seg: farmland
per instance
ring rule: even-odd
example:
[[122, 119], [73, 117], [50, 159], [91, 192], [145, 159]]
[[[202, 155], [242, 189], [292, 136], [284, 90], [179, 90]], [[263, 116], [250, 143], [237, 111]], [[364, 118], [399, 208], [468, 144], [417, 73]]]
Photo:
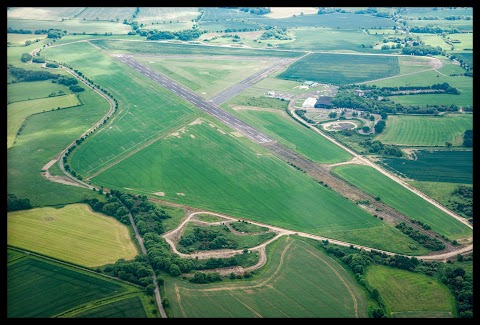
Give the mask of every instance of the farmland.
[[[133, 259], [138, 252], [131, 239], [127, 227], [112, 218], [107, 217], [98, 213], [94, 213], [83, 204], [72, 204], [58, 209], [50, 207], [31, 209], [33, 210], [10, 212], [7, 217], [9, 232], [7, 243], [13, 246], [35, 251], [47, 256], [77, 264], [92, 267], [112, 263], [121, 258], [127, 259]], [[81, 246], [81, 251], [75, 250]]]
[[383, 160], [386, 164], [403, 174], [408, 178], [420, 181], [429, 181], [457, 183], [472, 184], [473, 180], [472, 174], [473, 172], [473, 151], [456, 151], [452, 150], [444, 151], [420, 150], [415, 153], [417, 160], [408, 160], [397, 158], [387, 158]]
[[[91, 272], [87, 272], [50, 261], [29, 255], [11, 261], [7, 264], [8, 272], [8, 300], [7, 309], [9, 318], [47, 318], [60, 316], [64, 313], [73, 310], [87, 310], [100, 304], [104, 304], [110, 299], [114, 300], [118, 297], [129, 295], [133, 297], [143, 296], [139, 288], [117, 281], [98, 276]], [[118, 317], [132, 313], [129, 306], [121, 306], [117, 304], [116, 309], [111, 311], [111, 316]], [[133, 315], [142, 315], [141, 309], [137, 309]], [[107, 310], [107, 304], [102, 309]]]
[[288, 80], [303, 81], [309, 80], [321, 83], [344, 84], [353, 83], [382, 78], [395, 75], [399, 73], [398, 59], [396, 57], [378, 56], [366, 56], [343, 54], [311, 54], [291, 64], [288, 69], [279, 75], [278, 78], [283, 78]]
[[166, 290], [170, 300], [173, 317], [233, 317], [237, 318], [278, 317], [366, 317], [367, 307], [365, 296], [353, 279], [339, 264], [314, 247], [298, 239], [290, 237], [276, 241], [271, 245], [268, 263], [259, 275], [250, 280], [230, 283], [195, 286], [179, 280], [168, 281]]
[[19, 129], [24, 122], [30, 115], [52, 110], [77, 106], [81, 106], [75, 93], [69, 95], [46, 98], [35, 99], [17, 102], [7, 105], [7, 117], [9, 121], [7, 132], [7, 148], [12, 147], [16, 136]]
[[448, 114], [450, 115], [432, 116], [414, 116], [410, 115], [394, 116], [390, 116], [387, 121], [388, 126], [383, 133], [375, 137], [376, 140], [380, 140], [384, 143], [401, 145], [406, 146], [445, 146], [445, 142], [450, 142], [454, 146], [461, 146], [463, 142], [463, 134], [465, 131], [473, 128], [473, 116], [469, 114]]
[[54, 93], [58, 94], [59, 90], [66, 94], [71, 94], [72, 92], [65, 86], [57, 83], [53, 83], [49, 80], [44, 81], [26, 82], [11, 83], [7, 85], [7, 92], [8, 100], [7, 104], [16, 102], [49, 97], [50, 94]]
[[365, 277], [372, 286], [377, 288], [383, 300], [387, 306], [390, 316], [394, 318], [415, 317], [419, 318], [427, 317], [450, 318], [455, 315], [455, 309], [454, 300], [447, 287], [437, 279], [426, 275], [392, 268], [386, 266], [377, 265], [368, 267]]
[[[385, 203], [389, 205], [413, 219], [421, 221], [430, 225], [433, 230], [451, 239], [460, 239], [471, 235], [471, 230], [466, 226], [424, 200], [424, 199], [409, 191], [397, 183], [368, 166], [356, 165], [343, 165], [334, 167], [334, 173], [345, 179], [349, 182], [375, 197], [379, 197]], [[385, 188], [391, 189], [385, 192]]]

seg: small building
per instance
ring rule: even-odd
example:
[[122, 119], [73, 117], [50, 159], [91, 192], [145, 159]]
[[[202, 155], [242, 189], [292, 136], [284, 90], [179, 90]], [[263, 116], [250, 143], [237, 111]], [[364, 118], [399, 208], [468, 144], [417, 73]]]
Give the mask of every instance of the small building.
[[360, 96], [360, 97], [365, 95], [365, 91], [358, 89], [356, 90], [354, 90], [354, 94], [358, 96]]
[[317, 100], [315, 97], [309, 97], [311, 98], [307, 98], [302, 105], [302, 108], [314, 108]]
[[271, 96], [275, 96], [276, 92], [275, 94], [275, 91], [268, 91], [268, 95]]
[[330, 108], [334, 106], [331, 103], [332, 97], [326, 96], [320, 96], [317, 100], [314, 106], [316, 108]]

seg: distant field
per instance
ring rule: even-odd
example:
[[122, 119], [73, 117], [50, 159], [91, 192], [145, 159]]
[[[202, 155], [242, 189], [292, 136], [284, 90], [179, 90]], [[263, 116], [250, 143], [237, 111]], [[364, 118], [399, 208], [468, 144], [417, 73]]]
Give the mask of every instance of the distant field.
[[422, 41], [425, 42], [425, 45], [430, 45], [434, 47], [440, 46], [442, 49], [447, 51], [451, 49], [452, 46], [448, 44], [442, 39], [441, 35], [434, 34], [420, 33], [412, 33], [413, 35], [418, 36], [419, 36]]
[[399, 73], [398, 57], [378, 56], [367, 56], [343, 54], [327, 54], [313, 53], [291, 64], [288, 69], [277, 77], [289, 80], [304, 81], [309, 80], [321, 83], [346, 84], [382, 78], [395, 75]]
[[350, 154], [312, 130], [308, 129], [294, 121], [285, 113], [267, 112], [248, 110], [240, 110], [237, 115], [243, 120], [254, 127], [274, 138], [295, 150], [301, 154], [314, 161], [320, 163], [334, 163], [346, 161], [352, 158]]
[[386, 164], [404, 174], [409, 178], [421, 181], [449, 182], [456, 183], [472, 184], [473, 180], [473, 151], [435, 151], [421, 150], [416, 153], [418, 160], [408, 160], [397, 158], [387, 158], [383, 160]]
[[381, 265], [371, 265], [366, 270], [365, 277], [370, 285], [378, 290], [382, 299], [385, 303], [390, 316], [394, 318], [409, 317], [416, 317], [423, 318], [428, 317], [451, 318], [456, 314], [455, 309], [455, 300], [447, 286], [434, 277]]
[[[87, 310], [87, 311], [69, 315], [69, 318], [148, 318], [147, 314], [145, 311], [146, 306], [142, 302], [139, 296], [133, 296], [125, 299], [117, 300], [111, 303]], [[157, 308], [152, 306], [152, 308]]]
[[7, 19], [14, 19], [35, 20], [60, 21], [62, 18], [67, 19], [72, 19], [86, 9], [85, 7], [11, 7], [7, 9]]
[[[449, 16], [458, 16], [465, 15], [472, 16], [473, 12], [472, 8], [452, 8], [442, 7], [438, 8], [430, 7], [431, 8], [425, 7], [421, 8], [410, 7], [405, 10], [402, 14], [402, 16], [407, 17], [434, 17], [443, 18]], [[430, 20], [430, 22], [436, 22], [436, 20]]]
[[[135, 19], [135, 20], [146, 25], [151, 23], [164, 22], [169, 23], [171, 19], [174, 22], [178, 21], [183, 22], [189, 22], [193, 19], [196, 19], [200, 13], [197, 7], [141, 7], [138, 14]], [[156, 24], [152, 26], [157, 26]]]
[[258, 17], [248, 19], [253, 22], [257, 22], [261, 24], [273, 26], [293, 28], [304, 27], [329, 27], [337, 29], [349, 29], [370, 28], [375, 27], [384, 28], [393, 27], [395, 23], [389, 19], [368, 15], [364, 15], [349, 13], [334, 13], [330, 14], [321, 14], [323, 15], [313, 14], [297, 15], [296, 17], [280, 18], [274, 19], [276, 18]]
[[463, 142], [463, 135], [466, 130], [473, 128], [473, 116], [470, 114], [447, 114], [449, 115], [437, 116], [390, 115], [387, 120], [387, 126], [383, 132], [374, 138], [384, 143], [401, 145], [406, 146], [446, 146], [444, 142], [449, 142], [456, 146], [462, 146]]
[[9, 212], [7, 216], [9, 230], [7, 240], [8, 244], [62, 260], [89, 267], [95, 267], [114, 262], [121, 258], [132, 260], [138, 252], [131, 238], [127, 227], [115, 219], [93, 211], [84, 204], [73, 204], [58, 209], [49, 207], [20, 211]]
[[203, 21], [203, 18], [199, 24], [200, 28], [207, 31], [212, 32], [221, 32], [227, 29], [234, 29], [237, 31], [251, 31], [255, 30], [260, 29], [260, 26], [251, 23], [239, 21], [218, 21], [220, 22], [214, 21]]
[[265, 17], [274, 18], [283, 18], [290, 17], [295, 14], [295, 15], [308, 14], [315, 14], [318, 12], [318, 8], [312, 7], [270, 7], [271, 11], [270, 13], [264, 15]]
[[313, 50], [345, 51], [346, 50], [362, 52], [377, 52], [377, 51], [369, 48], [369, 45], [382, 40], [383, 36], [371, 34], [369, 35], [358, 29], [353, 30], [349, 30], [329, 28], [313, 28], [309, 29], [294, 29], [295, 41], [279, 46], [279, 48], [305, 50]]
[[61, 21], [34, 20], [18, 19], [12, 19], [8, 19], [8, 25], [14, 29], [26, 29], [30, 30], [45, 29], [57, 29], [66, 30], [70, 33], [97, 33], [101, 35], [105, 33], [122, 34], [126, 34], [132, 30], [131, 26], [123, 24], [123, 20], [118, 22], [89, 20], [82, 20], [76, 19]]
[[473, 67], [473, 51], [472, 53], [464, 52], [457, 52], [459, 53], [454, 53], [454, 54], [457, 58], [461, 59], [466, 63], [472, 67]]
[[51, 111], [53, 109], [71, 107], [80, 105], [76, 94], [70, 94], [68, 95], [46, 98], [35, 99], [17, 102], [7, 105], [7, 122], [8, 126], [7, 131], [7, 148], [12, 147], [18, 131], [22, 124], [30, 115], [47, 111]]
[[[172, 131], [169, 136], [161, 139], [91, 179], [97, 185], [120, 190], [127, 188], [132, 193], [151, 196], [157, 192], [164, 192], [159, 199], [207, 210], [287, 228], [310, 232], [364, 245], [401, 252], [407, 251], [417, 253], [409, 248], [412, 244], [399, 230], [384, 224], [379, 220], [297, 170], [274, 157], [263, 148], [242, 137], [238, 138], [236, 134], [226, 127], [219, 127], [203, 117], [194, 123], [186, 123], [184, 127]], [[372, 237], [372, 233], [383, 232], [383, 237]]]
[[342, 268], [337, 262], [314, 247], [299, 239], [289, 237], [275, 242], [269, 248], [267, 265], [252, 280], [230, 281], [218, 284], [195, 285], [187, 282], [174, 279], [165, 282], [167, 294], [171, 304], [171, 311], [174, 318], [193, 317], [232, 318], [236, 317], [255, 318], [264, 317], [268, 318], [289, 317], [346, 317], [350, 318], [359, 317], [367, 317], [367, 303], [363, 292], [358, 286], [351, 275]]
[[417, 195], [404, 188], [404, 187], [368, 166], [350, 164], [338, 166], [333, 168], [334, 173], [366, 192], [375, 197], [379, 196], [382, 201], [387, 204], [413, 219], [421, 221], [431, 226], [432, 230], [452, 240], [470, 237], [472, 234], [472, 230], [452, 217]]
[[473, 30], [473, 20], [407, 20], [407, 25], [411, 27], [416, 26], [423, 27], [430, 24], [437, 25], [444, 28], [446, 27], [457, 28], [460, 30], [471, 31]]
[[21, 34], [7, 33], [7, 45], [10, 46], [10, 45], [15, 46], [24, 46], [26, 41], [29, 40], [34, 41], [37, 39], [43, 39], [47, 37], [47, 35], [45, 34]]
[[95, 40], [91, 42], [105, 50], [121, 53], [130, 52], [134, 53], [151, 54], [184, 54], [207, 55], [230, 55], [264, 57], [298, 57], [304, 54], [303, 52], [291, 52], [271, 50], [260, 50], [237, 48], [233, 48], [213, 46], [191, 45], [168, 43], [148, 42], [111, 41], [105, 39], [103, 40]]
[[88, 7], [78, 15], [77, 19], [82, 20], [95, 20], [112, 21], [116, 21], [122, 23], [124, 19], [130, 20], [135, 12], [136, 8], [134, 7]]
[[135, 59], [143, 64], [160, 72], [177, 81], [205, 98], [211, 98], [221, 91], [243, 80], [249, 76], [261, 70], [274, 63], [274, 60], [238, 60], [232, 59], [212, 60], [205, 56], [204, 58], [196, 57], [175, 58], [161, 57], [138, 57]]
[[96, 123], [108, 110], [108, 103], [101, 97], [86, 86], [84, 91], [79, 95], [83, 105], [77, 108], [52, 111], [31, 116], [14, 146], [8, 150], [7, 161], [7, 192], [15, 194], [20, 197], [28, 197], [33, 205], [37, 206], [72, 203], [81, 201], [86, 193], [92, 196], [98, 195], [91, 191], [73, 186], [67, 186], [49, 181], [43, 178], [40, 173], [41, 168], [90, 127]]
[[[8, 295], [7, 314], [9, 318], [50, 318], [60, 316], [69, 311], [74, 310], [82, 312], [91, 317], [105, 315], [108, 310], [110, 317], [122, 317], [127, 315], [141, 317], [143, 309], [133, 297], [140, 297], [144, 295], [143, 290], [137, 287], [96, 275], [92, 273], [73, 268], [44, 259], [27, 255], [22, 258], [8, 263]], [[132, 311], [130, 306], [116, 302], [118, 297], [131, 297], [130, 302], [135, 302], [139, 309]], [[102, 313], [95, 310], [97, 306]], [[114, 304], [109, 305], [109, 299]]]
[[215, 7], [203, 7], [198, 9], [205, 11], [199, 23], [210, 21], [217, 21], [237, 19], [256, 17], [256, 15], [245, 12], [238, 9], [234, 9]]
[[468, 49], [470, 49], [473, 53], [473, 33], [453, 33], [455, 34], [450, 34], [446, 37], [448, 38], [452, 41], [460, 41], [460, 43], [453, 43], [454, 48], [455, 46], [455, 51], [462, 51]]
[[[51, 80], [43, 80], [45, 81], [23, 82], [13, 83], [7, 84], [7, 104], [22, 101], [26, 101], [32, 99], [46, 98], [53, 92], [57, 93], [61, 90], [66, 94], [70, 94], [72, 93], [67, 86], [62, 85], [57, 83], [52, 83]], [[58, 73], [61, 71], [53, 70], [52, 69], [51, 73]]]

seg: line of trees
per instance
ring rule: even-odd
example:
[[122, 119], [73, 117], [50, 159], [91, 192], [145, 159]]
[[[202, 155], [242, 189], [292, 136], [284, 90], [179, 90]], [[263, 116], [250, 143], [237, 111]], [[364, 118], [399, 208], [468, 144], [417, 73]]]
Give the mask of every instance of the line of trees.
[[407, 225], [404, 221], [396, 225], [397, 230], [398, 229], [421, 245], [431, 250], [436, 251], [441, 250], [445, 248], [445, 244], [439, 240], [435, 238], [429, 236], [412, 227]]

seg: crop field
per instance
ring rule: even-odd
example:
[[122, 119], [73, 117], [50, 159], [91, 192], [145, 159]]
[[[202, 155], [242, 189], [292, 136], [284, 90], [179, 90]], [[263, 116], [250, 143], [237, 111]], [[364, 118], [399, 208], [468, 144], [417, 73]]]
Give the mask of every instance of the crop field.
[[261, 17], [249, 18], [250, 21], [272, 26], [293, 28], [306, 27], [328, 27], [338, 29], [348, 29], [371, 28], [375, 27], [378, 28], [384, 28], [393, 27], [395, 23], [389, 19], [368, 15], [364, 15], [349, 13], [334, 13], [330, 14], [324, 14], [320, 15], [316, 14], [312, 15], [297, 15], [296, 17], [280, 18], [267, 18]]
[[452, 240], [464, 238], [468, 237], [472, 235], [471, 229], [466, 226], [417, 195], [411, 192], [399, 184], [369, 166], [357, 165], [350, 164], [335, 167], [331, 170], [336, 174], [352, 184], [375, 197], [379, 197], [386, 204], [391, 206], [397, 210], [413, 219], [421, 221], [431, 226], [432, 230]]
[[387, 158], [383, 160], [387, 165], [404, 174], [409, 178], [420, 181], [450, 182], [459, 183], [472, 184], [473, 180], [473, 151], [457, 151], [453, 150], [445, 151], [439, 151], [419, 150], [416, 154], [418, 160], [408, 160], [397, 158]]
[[455, 51], [460, 51], [464, 50], [469, 49], [473, 52], [473, 33], [452, 33], [454, 34], [450, 34], [446, 37], [448, 38], [452, 41], [460, 41], [460, 43], [453, 43], [454, 48], [455, 46]]
[[47, 35], [45, 34], [21, 34], [7, 33], [7, 46], [25, 46], [25, 42], [29, 40], [31, 41], [35, 41], [37, 39], [43, 39], [47, 37]]
[[24, 82], [12, 83], [7, 85], [7, 97], [8, 99], [7, 104], [16, 102], [42, 98], [47, 98], [52, 93], [57, 93], [61, 90], [66, 94], [70, 94], [72, 93], [67, 86], [62, 85], [57, 83], [52, 83], [51, 80], [43, 80], [45, 81]]
[[245, 12], [238, 9], [221, 8], [213, 7], [207, 7], [198, 9], [205, 11], [199, 23], [210, 21], [216, 21], [229, 20], [256, 17], [256, 15]]
[[10, 19], [36, 20], [45, 21], [59, 21], [63, 19], [70, 19], [74, 18], [79, 14], [87, 8], [84, 7], [11, 7], [7, 9], [7, 17], [10, 23]]
[[[122, 190], [127, 187], [133, 193], [150, 196], [157, 192], [163, 192], [162, 200], [182, 204], [287, 228], [323, 235], [338, 239], [372, 245], [380, 249], [392, 249], [396, 251], [411, 251], [408, 246], [413, 243], [398, 230], [385, 225], [380, 221], [337, 194], [314, 181], [301, 172], [271, 156], [265, 149], [252, 143], [244, 138], [237, 138], [225, 127], [220, 128], [211, 123], [204, 122], [195, 123], [156, 142], [92, 178], [92, 182], [110, 188]], [[372, 233], [381, 231], [386, 235], [381, 238], [372, 237]]]
[[453, 297], [446, 285], [440, 282], [437, 278], [404, 270], [396, 269], [381, 265], [372, 265], [367, 268], [365, 276], [370, 285], [378, 290], [382, 299], [387, 306], [390, 316], [394, 318], [409, 317], [437, 317], [441, 318], [445, 317], [452, 318], [455, 314], [455, 302]]
[[[473, 12], [472, 8], [431, 8], [433, 7], [427, 8], [418, 8], [412, 7], [405, 10], [402, 14], [402, 16], [415, 18], [416, 17], [437, 17], [442, 19], [449, 16], [461, 16], [463, 15], [472, 16]], [[435, 23], [436, 21], [430, 21]]]
[[426, 44], [424, 45], [430, 45], [434, 47], [440, 46], [444, 51], [446, 51], [450, 50], [452, 46], [446, 43], [441, 36], [441, 35], [434, 34], [420, 33], [411, 33], [415, 36], [419, 36], [421, 40]]
[[[94, 21], [76, 19], [61, 21], [32, 20], [18, 19], [8, 19], [9, 28], [18, 29], [26, 29], [30, 30], [45, 29], [57, 29], [66, 30], [70, 33], [79, 33], [96, 34], [100, 35], [105, 33], [122, 34], [126, 34], [132, 30], [131, 26], [123, 24], [122, 22], [101, 21], [92, 20]], [[34, 48], [38, 48], [38, 42]]]
[[115, 219], [92, 211], [86, 204], [71, 204], [59, 209], [50, 207], [32, 209], [28, 210], [9, 212], [7, 216], [9, 230], [7, 240], [7, 244], [39, 253], [62, 260], [89, 267], [95, 267], [114, 262], [121, 258], [132, 260], [138, 252], [132, 241], [127, 227]]
[[[43, 259], [28, 255], [23, 258], [7, 263], [8, 275], [8, 293], [7, 314], [9, 318], [47, 318], [56, 316], [77, 308], [84, 308], [88, 305], [93, 306], [102, 300], [109, 299], [127, 294], [142, 294], [137, 287], [98, 276], [93, 273], [87, 272]], [[117, 309], [116, 316], [129, 311]]]
[[170, 300], [173, 317], [203, 318], [232, 317], [251, 318], [264, 317], [268, 318], [289, 317], [304, 317], [308, 318], [317, 317], [367, 317], [367, 305], [366, 298], [350, 274], [345, 271], [337, 262], [314, 247], [301, 240], [290, 237], [273, 242], [269, 250], [269, 256], [267, 264], [261, 272], [251, 280], [235, 281], [220, 285], [216, 284], [196, 285], [174, 279], [166, 282], [166, 290]]
[[461, 59], [466, 63], [472, 67], [473, 67], [474, 62], [473, 61], [473, 52], [469, 53], [470, 52], [457, 52], [459, 53], [454, 53], [454, 54], [457, 58]]
[[280, 18], [291, 17], [294, 13], [295, 15], [308, 14], [317, 14], [318, 10], [318, 8], [312, 7], [270, 7], [271, 11], [271, 12], [264, 15], [265, 17], [272, 18]]
[[68, 95], [35, 99], [17, 102], [7, 105], [7, 120], [8, 124], [7, 133], [7, 148], [12, 147], [17, 133], [20, 127], [28, 117], [34, 114], [61, 108], [80, 106], [80, 102], [78, 100], [77, 95], [73, 94]]
[[325, 54], [313, 53], [295, 62], [289, 66], [287, 70], [277, 76], [286, 80], [304, 81], [308, 80], [321, 83], [342, 84], [347, 84], [382, 78], [397, 75], [399, 71], [398, 59], [396, 57], [380, 56], [367, 56], [343, 54]]
[[388, 144], [395, 144], [405, 146], [445, 146], [445, 142], [450, 142], [454, 146], [462, 146], [463, 142], [463, 135], [465, 131], [473, 128], [473, 116], [470, 114], [446, 114], [448, 115], [431, 116], [399, 115], [401, 116], [389, 115], [387, 122], [387, 126], [381, 134], [376, 136], [375, 139]]
[[150, 42], [141, 42], [143, 43], [125, 41], [91, 40], [92, 43], [107, 51], [115, 53], [125, 53], [160, 54], [183, 54], [206, 55], [229, 55], [244, 56], [267, 57], [298, 57], [304, 54], [303, 52], [293, 52], [270, 50], [257, 50], [238, 48], [232, 48], [213, 46], [190, 45], [166, 43]]
[[284, 144], [310, 159], [319, 163], [334, 163], [347, 161], [353, 157], [350, 154], [312, 130], [308, 129], [294, 121], [285, 113], [267, 112], [248, 110], [242, 110], [238, 112], [239, 118], [268, 135], [273, 137]]
[[193, 105], [169, 92], [138, 72], [117, 60], [97, 51], [94, 47], [87, 43], [77, 43], [49, 49], [48, 55], [62, 62], [66, 60], [74, 67], [80, 70], [92, 80], [101, 84], [118, 99], [122, 111], [116, 114], [108, 127], [92, 135], [80, 146], [76, 152], [77, 159], [73, 159], [72, 164], [73, 169], [84, 176], [89, 176], [125, 155], [152, 141], [176, 125], [181, 121], [192, 120], [195, 114]]
[[473, 29], [473, 20], [408, 20], [406, 24], [410, 27], [414, 26], [423, 27], [427, 25], [432, 24], [437, 25], [443, 28], [451, 27], [452, 28], [456, 28], [460, 30], [468, 31], [472, 31]]
[[114, 302], [103, 305], [96, 308], [92, 308], [86, 311], [78, 313], [70, 314], [67, 316], [70, 318], [148, 318], [147, 314], [145, 311], [145, 307], [141, 300], [139, 295], [115, 301]]
[[[81, 201], [86, 190], [79, 187], [69, 186], [49, 181], [43, 178], [40, 173], [41, 168], [52, 159], [63, 149], [94, 124], [108, 111], [108, 104], [105, 99], [96, 94], [89, 88], [85, 86], [85, 91], [79, 95], [83, 105], [77, 108], [51, 111], [31, 116], [14, 146], [8, 150], [7, 161], [7, 192], [15, 194], [19, 197], [25, 197], [29, 198], [33, 206], [63, 204]], [[89, 195], [95, 195], [89, 189]]]
[[189, 21], [192, 19], [196, 19], [200, 13], [197, 7], [140, 7], [139, 12], [136, 18], [139, 22], [146, 23], [156, 22], [171, 21]]
[[83, 11], [75, 18], [82, 20], [91, 20], [116, 21], [122, 23], [124, 19], [130, 20], [135, 12], [136, 8], [134, 7], [88, 7]]
[[294, 41], [279, 46], [279, 48], [286, 49], [311, 50], [312, 51], [318, 50], [339, 51], [344, 51], [346, 50], [360, 52], [378, 52], [368, 47], [369, 45], [382, 40], [383, 36], [371, 34], [369, 35], [358, 29], [349, 30], [328, 28], [310, 28], [308, 29], [297, 29], [293, 30], [295, 37]]
[[152, 57], [138, 57], [137, 60], [143, 64], [160, 72], [177, 81], [205, 98], [212, 98], [219, 92], [243, 80], [249, 76], [265, 68], [269, 65], [273, 64], [274, 60], [259, 60], [255, 59], [251, 60], [219, 59], [212, 61], [210, 57], [205, 56], [204, 58], [196, 57], [175, 58], [161, 57], [156, 58]]
[[404, 74], [408, 73], [424, 71], [432, 68], [431, 63], [432, 59], [430, 57], [420, 56], [412, 56], [410, 57], [398, 57], [398, 60], [400, 68], [400, 74]]

